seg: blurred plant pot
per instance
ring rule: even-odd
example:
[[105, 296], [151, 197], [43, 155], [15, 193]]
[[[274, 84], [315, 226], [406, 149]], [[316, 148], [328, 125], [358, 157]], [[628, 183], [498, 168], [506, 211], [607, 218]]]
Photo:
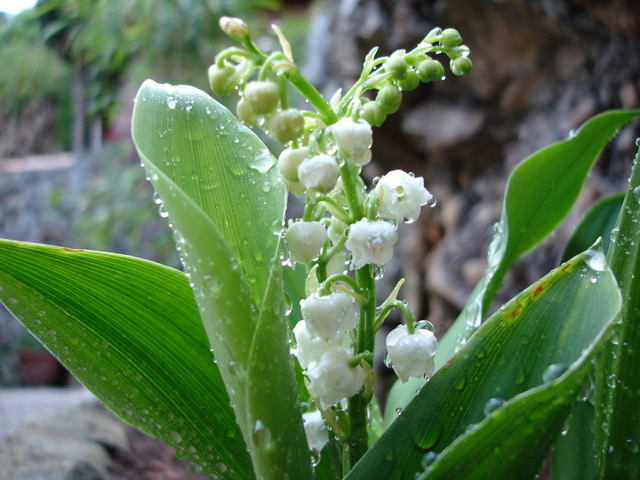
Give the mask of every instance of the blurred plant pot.
[[50, 352], [45, 349], [36, 347], [19, 347], [17, 352], [19, 363], [19, 371], [22, 384], [28, 386], [60, 386], [64, 385], [66, 376], [66, 370], [54, 356]]

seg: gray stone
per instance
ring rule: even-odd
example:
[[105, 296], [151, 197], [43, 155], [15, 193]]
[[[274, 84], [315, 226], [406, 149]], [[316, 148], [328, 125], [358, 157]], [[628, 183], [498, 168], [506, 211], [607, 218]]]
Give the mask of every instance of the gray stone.
[[[111, 461], [110, 452], [130, 449], [126, 425], [83, 389], [74, 391], [55, 389], [13, 389], [8, 392], [0, 390], [0, 403], [5, 407], [2, 411], [5, 417], [14, 412], [17, 418], [25, 418], [25, 411], [30, 411], [29, 419], [13, 425], [13, 429], [0, 441], [0, 480], [81, 480], [109, 480], [107, 468]], [[24, 398], [21, 407], [17, 407], [20, 397]]]

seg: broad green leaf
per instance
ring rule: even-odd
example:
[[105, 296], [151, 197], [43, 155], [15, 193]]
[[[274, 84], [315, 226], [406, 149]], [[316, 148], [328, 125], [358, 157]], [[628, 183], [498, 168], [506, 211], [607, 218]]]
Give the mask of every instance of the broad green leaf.
[[[549, 234], [566, 215], [575, 201], [590, 170], [598, 155], [618, 128], [640, 115], [640, 110], [618, 111], [613, 110], [597, 115], [588, 121], [570, 138], [551, 145], [536, 152], [521, 162], [510, 175], [506, 189], [500, 221], [496, 225], [496, 231], [488, 250], [488, 267], [484, 277], [474, 289], [465, 307], [451, 327], [440, 340], [439, 350], [435, 360], [436, 369], [441, 367], [453, 354], [458, 347], [481, 323], [507, 271], [518, 258], [535, 246]], [[403, 385], [398, 382], [392, 387], [387, 405], [389, 409], [401, 408], [412, 398], [413, 393], [425, 383], [416, 379]]]
[[481, 323], [507, 271], [518, 258], [541, 242], [561, 221], [572, 207], [598, 155], [618, 129], [640, 115], [640, 110], [612, 110], [592, 117], [570, 138], [541, 149], [522, 161], [511, 174], [507, 183], [500, 220], [496, 226], [496, 232], [489, 247], [488, 266], [485, 276], [473, 291], [467, 304], [451, 328], [442, 339], [436, 363], [441, 366], [453, 352], [461, 339], [467, 338]]
[[[505, 479], [514, 478], [521, 480], [538, 478], [538, 472], [548, 453], [550, 446], [558, 436], [579, 392], [587, 381], [588, 375], [592, 370], [595, 353], [601, 343], [599, 338], [567, 371], [558, 378], [518, 395], [487, 415], [485, 419], [452, 442], [418, 478], [418, 480], [481, 480], [491, 478]], [[611, 334], [610, 327], [602, 334]]]
[[[581, 402], [572, 409], [571, 416], [567, 422], [567, 430], [563, 436], [559, 437], [554, 445], [552, 467], [551, 473], [553, 478], [559, 480], [589, 480], [595, 478], [595, 465], [594, 434], [592, 426], [594, 421], [594, 409], [592, 403], [586, 402]], [[563, 262], [592, 245], [598, 238], [602, 238], [603, 249], [607, 252], [610, 241], [610, 234], [615, 226], [624, 198], [624, 192], [604, 198], [592, 206], [583, 217], [567, 245], [562, 256]]]
[[[278, 179], [276, 161], [261, 140], [250, 130], [243, 125], [225, 108], [205, 93], [193, 87], [160, 84], [147, 80], [141, 87], [136, 98], [132, 122], [132, 135], [140, 156], [152, 182], [156, 187], [155, 174], [163, 173], [173, 184], [169, 195], [184, 195], [216, 226], [251, 286], [253, 304], [260, 305], [266, 290], [273, 260], [277, 254], [279, 235], [284, 217], [286, 189]], [[177, 217], [191, 218], [193, 205], [184, 205], [177, 211], [171, 212], [166, 208], [167, 196], [158, 192], [171, 221], [175, 222]]]
[[[140, 156], [171, 223], [184, 264], [191, 281], [204, 325], [235, 410], [237, 420], [250, 451], [257, 477], [282, 479], [281, 472], [271, 464], [293, 467], [288, 476], [302, 479], [311, 477], [310, 462], [295, 389], [295, 375], [290, 361], [275, 362], [271, 359], [289, 358], [289, 349], [284, 301], [275, 301], [273, 289], [282, 284], [282, 269], [279, 259], [280, 238], [285, 206], [285, 188], [278, 180], [275, 161], [262, 142], [223, 107], [203, 92], [191, 87], [162, 85], [147, 80], [138, 92], [133, 118], [133, 136]], [[270, 382], [292, 389], [265, 396]], [[258, 374], [256, 367], [269, 363], [269, 368]], [[288, 411], [287, 421], [276, 416]], [[270, 408], [263, 409], [266, 397]], [[265, 330], [272, 336], [265, 340]]]
[[605, 198], [599, 201], [588, 210], [582, 219], [568, 243], [562, 256], [562, 262], [566, 261], [574, 256], [590, 247], [598, 238], [602, 238], [603, 250], [608, 251], [610, 240], [610, 235], [615, 226], [624, 198], [624, 193], [618, 193]]
[[220, 373], [214, 363], [192, 292], [183, 273], [151, 262], [125, 256], [0, 240], [0, 299], [43, 344], [54, 353], [71, 372], [112, 410], [132, 425], [174, 446], [180, 456], [185, 456], [201, 466], [205, 472], [227, 479], [254, 479], [249, 455], [234, 418]]
[[593, 480], [596, 474], [593, 422], [594, 420], [594, 408], [591, 401], [582, 401], [576, 403], [572, 409], [571, 414], [565, 424], [563, 434], [559, 436], [553, 446], [551, 464], [551, 478], [555, 480]]
[[[603, 251], [592, 249], [578, 256], [552, 272], [517, 296], [486, 321], [445, 366], [438, 370], [390, 426], [380, 439], [354, 468], [347, 478], [353, 480], [376, 478], [393, 479], [410, 478], [419, 469], [422, 457], [428, 452], [441, 452], [470, 425], [483, 421], [485, 405], [493, 399], [509, 400], [520, 393], [541, 386], [546, 370], [567, 368], [579, 359], [584, 349], [589, 349], [613, 320], [620, 308], [620, 295], [614, 277], [605, 265]], [[541, 424], [541, 431], [533, 430], [533, 435], [546, 435], [546, 426]]]
[[607, 258], [620, 285], [623, 301], [620, 323], [612, 340], [605, 344], [602, 361], [598, 363], [596, 379], [595, 426], [596, 453], [599, 465], [598, 478], [635, 479], [640, 477], [640, 413], [637, 408], [640, 402], [640, 309], [640, 150], [635, 159], [629, 184], [619, 218], [612, 236]]

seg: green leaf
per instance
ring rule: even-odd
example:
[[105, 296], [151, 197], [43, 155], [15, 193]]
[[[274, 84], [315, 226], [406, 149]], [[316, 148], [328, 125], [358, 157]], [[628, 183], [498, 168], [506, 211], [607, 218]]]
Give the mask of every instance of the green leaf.
[[559, 434], [577, 396], [583, 386], [592, 367], [597, 341], [560, 378], [537, 387], [515, 397], [491, 413], [477, 425], [451, 443], [417, 480], [480, 480], [490, 478], [517, 478], [521, 480], [536, 478], [552, 444]]
[[488, 251], [488, 267], [485, 276], [474, 290], [465, 308], [440, 343], [440, 349], [437, 364], [442, 365], [453, 352], [461, 338], [468, 337], [481, 323], [507, 271], [518, 258], [541, 242], [561, 221], [573, 206], [592, 167], [599, 154], [618, 129], [639, 115], [640, 110], [613, 110], [591, 117], [572, 137], [539, 150], [521, 162], [510, 175], [506, 188], [501, 216]]
[[551, 478], [555, 480], [591, 480], [595, 478], [596, 474], [594, 440], [593, 424], [594, 418], [594, 409], [590, 398], [589, 401], [577, 402], [572, 409], [571, 414], [566, 423], [565, 432], [557, 438], [553, 447], [551, 465]]
[[125, 256], [0, 240], [0, 299], [43, 344], [54, 353], [77, 378], [110, 408], [129, 423], [175, 447], [178, 455], [187, 457], [202, 467], [205, 472], [226, 479], [254, 479], [249, 455], [234, 418], [220, 373], [214, 363], [191, 289], [183, 273], [158, 264]]
[[611, 232], [615, 226], [624, 198], [624, 193], [620, 193], [612, 195], [601, 200], [592, 206], [583, 217], [568, 243], [562, 256], [562, 262], [566, 261], [574, 256], [590, 247], [598, 238], [602, 238], [603, 250], [608, 251]]
[[[553, 449], [553, 456], [551, 473], [553, 478], [559, 480], [587, 480], [594, 479], [596, 475], [593, 422], [594, 422], [594, 409], [591, 402], [581, 402], [573, 408], [570, 417], [567, 422], [567, 428], [565, 434], [557, 439]], [[624, 198], [624, 193], [612, 195], [599, 201], [590, 208], [584, 216], [568, 243], [562, 256], [563, 262], [587, 248], [599, 238], [602, 238], [603, 249], [607, 252], [610, 242], [610, 234], [615, 226]]]
[[[483, 324], [462, 348], [426, 384], [346, 478], [353, 480], [373, 478], [396, 479], [409, 478], [420, 469], [421, 458], [428, 452], [441, 452], [469, 426], [483, 420], [485, 404], [493, 399], [509, 400], [520, 393], [541, 386], [546, 370], [568, 368], [580, 358], [584, 349], [591, 349], [620, 310], [620, 295], [613, 275], [606, 267], [602, 250], [589, 250], [552, 272], [513, 299]], [[540, 430], [532, 429], [535, 439], [549, 434], [549, 425], [541, 423]], [[496, 447], [507, 438], [498, 437]], [[512, 476], [501, 478], [520, 478], [515, 471]], [[537, 401], [532, 401], [532, 411]]]
[[619, 218], [612, 236], [607, 258], [621, 288], [623, 301], [620, 323], [614, 336], [605, 346], [602, 359], [596, 367], [595, 436], [599, 478], [635, 479], [640, 477], [640, 414], [637, 407], [640, 401], [640, 308], [640, 150], [635, 159], [629, 184]]
[[[190, 278], [205, 328], [236, 413], [236, 418], [249, 449], [257, 476], [263, 478], [282, 478], [282, 468], [289, 467], [288, 476], [302, 479], [311, 477], [310, 453], [307, 447], [295, 386], [295, 376], [290, 360], [284, 300], [275, 301], [282, 295], [282, 268], [279, 260], [280, 236], [284, 215], [286, 192], [283, 184], [278, 181], [275, 160], [255, 134], [241, 124], [223, 107], [203, 92], [192, 87], [161, 85], [147, 80], [138, 91], [133, 117], [133, 137], [145, 168], [169, 217], [186, 270]], [[276, 385], [283, 388], [273, 393]]]
[[[488, 267], [484, 277], [475, 287], [465, 307], [456, 320], [440, 341], [438, 353], [435, 360], [436, 369], [441, 367], [453, 354], [458, 347], [481, 323], [507, 271], [517, 259], [536, 245], [550, 233], [566, 215], [575, 201], [590, 170], [598, 155], [618, 128], [640, 115], [640, 110], [626, 111], [613, 110], [595, 116], [585, 123], [572, 138], [555, 143], [536, 152], [521, 162], [510, 175], [506, 189], [500, 221], [496, 224], [495, 233], [488, 250]], [[413, 379], [406, 384], [397, 383], [392, 387], [387, 404], [387, 411], [401, 408], [413, 397], [413, 393], [425, 383], [421, 380]]]

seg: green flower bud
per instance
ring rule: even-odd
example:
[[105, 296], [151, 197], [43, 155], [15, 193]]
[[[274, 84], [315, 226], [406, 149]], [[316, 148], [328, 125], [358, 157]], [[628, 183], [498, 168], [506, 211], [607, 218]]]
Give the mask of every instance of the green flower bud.
[[420, 81], [418, 73], [413, 69], [408, 69], [406, 73], [406, 77], [398, 82], [398, 84], [403, 91], [409, 91], [413, 90], [418, 87]]
[[402, 93], [399, 88], [393, 85], [386, 85], [379, 91], [376, 97], [376, 102], [378, 102], [382, 108], [384, 112], [388, 114], [392, 114], [396, 112], [399, 108], [402, 100]]
[[444, 68], [440, 62], [436, 60], [431, 59], [427, 59], [420, 63], [417, 70], [420, 80], [425, 83], [440, 80], [442, 80], [444, 73]]
[[450, 69], [454, 75], [459, 76], [467, 74], [471, 72], [473, 68], [473, 65], [471, 59], [467, 57], [458, 57], [450, 61]]
[[278, 159], [278, 169], [283, 178], [293, 183], [299, 183], [298, 169], [303, 160], [310, 156], [308, 146], [295, 149], [286, 149], [282, 151]]
[[226, 34], [233, 39], [237, 41], [241, 41], [249, 35], [249, 30], [247, 24], [242, 20], [238, 18], [232, 17], [224, 16], [219, 19], [219, 25], [222, 31]]
[[216, 95], [223, 96], [232, 93], [236, 87], [236, 81], [234, 77], [236, 70], [232, 65], [226, 64], [222, 67], [218, 67], [215, 63], [208, 68], [208, 77], [210, 88]]
[[253, 110], [250, 104], [242, 97], [238, 102], [236, 108], [236, 113], [238, 118], [244, 123], [248, 125], [253, 126], [257, 125], [258, 120], [258, 116]]
[[244, 90], [244, 97], [256, 114], [261, 115], [269, 114], [277, 108], [280, 97], [280, 92], [277, 84], [269, 81], [254, 81], [248, 83]]
[[406, 61], [403, 56], [397, 55], [392, 55], [384, 64], [385, 71], [392, 73], [392, 78], [396, 80], [401, 80], [406, 78], [408, 66]]
[[446, 28], [442, 33], [441, 42], [444, 47], [456, 47], [462, 44], [462, 38], [457, 30], [452, 28]]
[[291, 108], [289, 109], [279, 111], [273, 114], [269, 120], [269, 135], [278, 142], [285, 144], [297, 138], [302, 134], [305, 122], [302, 113], [296, 109]]
[[383, 109], [380, 104], [376, 101], [366, 103], [362, 108], [361, 113], [361, 118], [368, 122], [372, 127], [378, 127], [383, 124], [387, 117], [387, 113]]

